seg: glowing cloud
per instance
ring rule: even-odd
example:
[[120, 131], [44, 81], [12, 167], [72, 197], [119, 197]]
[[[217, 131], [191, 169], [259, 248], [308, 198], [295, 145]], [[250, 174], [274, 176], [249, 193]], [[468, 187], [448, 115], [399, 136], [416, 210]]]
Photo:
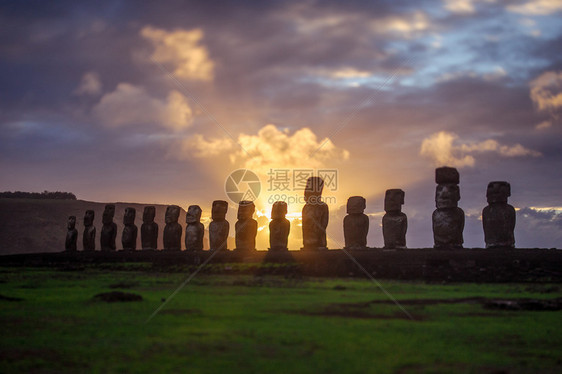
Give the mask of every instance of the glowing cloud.
[[562, 2], [559, 0], [532, 0], [526, 2], [522, 4], [514, 5], [510, 5], [506, 8], [510, 11], [526, 15], [548, 15], [562, 10]]
[[190, 126], [193, 119], [192, 111], [187, 101], [182, 94], [174, 90], [169, 93], [167, 99], [163, 100], [158, 99], [151, 96], [146, 92], [144, 88], [126, 83], [119, 83], [115, 91], [105, 94], [94, 108], [93, 112], [106, 126], [115, 127], [142, 124], [155, 124], [162, 125], [176, 131]]
[[347, 150], [338, 148], [328, 139], [319, 140], [314, 132], [308, 128], [299, 129], [291, 135], [287, 129], [281, 130], [272, 124], [268, 124], [259, 130], [256, 135], [240, 134], [237, 139], [238, 145], [231, 138], [223, 138], [207, 140], [202, 136], [197, 134], [183, 143], [183, 149], [187, 154], [201, 158], [210, 157], [229, 152], [231, 162], [243, 161], [244, 167], [265, 175], [270, 168], [320, 168], [328, 161], [341, 160], [347, 160], [350, 154]]
[[441, 131], [423, 140], [420, 151], [421, 155], [430, 159], [437, 165], [448, 165], [456, 167], [473, 167], [475, 163], [474, 153], [494, 152], [504, 157], [511, 157], [530, 156], [535, 157], [542, 156], [540, 152], [528, 149], [519, 144], [512, 146], [501, 145], [497, 141], [490, 139], [475, 143], [458, 144], [454, 144], [458, 138], [457, 134]]
[[160, 63], [171, 63], [174, 67], [174, 73], [177, 77], [191, 79], [208, 81], [214, 79], [214, 62], [210, 59], [208, 49], [200, 43], [204, 36], [202, 29], [184, 30], [178, 30], [170, 32], [152, 27], [146, 26], [140, 32], [141, 36], [151, 42], [155, 49], [151, 56], [152, 59]]
[[553, 110], [562, 107], [562, 72], [556, 72], [552, 71], [550, 72], [546, 72], [530, 82], [530, 97], [537, 107], [539, 111], [544, 111]]
[[74, 92], [75, 94], [80, 95], [90, 95], [94, 96], [100, 94], [102, 90], [102, 84], [97, 73], [93, 72], [88, 72], [83, 75], [80, 84]]

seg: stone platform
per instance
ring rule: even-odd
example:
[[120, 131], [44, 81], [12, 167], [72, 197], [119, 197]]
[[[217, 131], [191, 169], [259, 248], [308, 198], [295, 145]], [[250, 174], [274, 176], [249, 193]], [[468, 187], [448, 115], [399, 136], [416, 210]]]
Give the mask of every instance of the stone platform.
[[[350, 277], [368, 278], [366, 272], [376, 279], [422, 280], [432, 282], [562, 282], [562, 250], [552, 249], [477, 249], [436, 250], [431, 248], [393, 250], [375, 248], [362, 250], [293, 251], [279, 252], [256, 251], [248, 252], [229, 251], [216, 253], [201, 273], [274, 275], [291, 276]], [[191, 272], [213, 254], [208, 251], [189, 252], [185, 251], [162, 251], [146, 250], [139, 251], [52, 253], [25, 254], [0, 256], [0, 266], [13, 266], [49, 267], [65, 270], [79, 270], [91, 266], [107, 266], [112, 269], [119, 269], [122, 264], [149, 264], [142, 267], [132, 267], [149, 271], [176, 271]]]

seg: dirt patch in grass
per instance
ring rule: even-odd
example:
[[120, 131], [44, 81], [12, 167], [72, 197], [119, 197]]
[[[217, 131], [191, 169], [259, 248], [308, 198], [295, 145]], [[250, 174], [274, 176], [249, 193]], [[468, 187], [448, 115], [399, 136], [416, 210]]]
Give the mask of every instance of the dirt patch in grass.
[[487, 309], [499, 310], [516, 311], [558, 311], [562, 309], [562, 298], [558, 298], [554, 299], [500, 299], [486, 300], [482, 305]]
[[128, 293], [117, 291], [112, 291], [114, 292], [101, 293], [94, 296], [93, 299], [94, 301], [113, 302], [125, 302], [142, 301], [143, 299], [141, 295], [136, 294], [132, 293]]
[[7, 301], [14, 302], [21, 301], [25, 300], [23, 298], [7, 296], [3, 295], [0, 294], [0, 301]]

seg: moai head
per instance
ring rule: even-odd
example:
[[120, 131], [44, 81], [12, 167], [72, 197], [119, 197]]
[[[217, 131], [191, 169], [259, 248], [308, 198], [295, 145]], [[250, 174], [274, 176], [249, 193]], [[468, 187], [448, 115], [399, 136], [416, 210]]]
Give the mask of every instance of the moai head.
[[72, 230], [75, 229], [76, 219], [76, 217], [74, 216], [69, 216], [67, 226], [68, 230]]
[[306, 184], [305, 191], [305, 202], [314, 204], [315, 203], [320, 202], [320, 198], [322, 193], [324, 182], [322, 178], [318, 177], [309, 177]]
[[125, 209], [124, 217], [123, 218], [123, 224], [126, 225], [134, 225], [134, 221], [136, 216], [136, 212], [135, 208], [129, 207]]
[[93, 224], [94, 219], [95, 215], [94, 210], [88, 210], [85, 212], [84, 221], [84, 226], [92, 226]]
[[449, 184], [447, 183], [455, 184], [459, 184], [460, 178], [457, 168], [447, 167], [441, 167], [436, 169], [435, 180], [436, 184]]
[[252, 219], [253, 215], [255, 211], [255, 206], [253, 202], [251, 201], [241, 201], [239, 204], [237, 215], [238, 220], [243, 220]]
[[403, 190], [399, 189], [390, 189], [386, 191], [385, 195], [384, 208], [385, 212], [401, 212], [401, 207], [404, 203], [404, 198], [405, 194]]
[[177, 223], [179, 219], [180, 211], [180, 207], [176, 205], [171, 205], [167, 207], [165, 215], [165, 223], [168, 224], [173, 223]]
[[287, 213], [287, 203], [283, 201], [278, 201], [273, 204], [272, 208], [271, 217], [273, 219], [284, 219]]
[[153, 223], [154, 221], [156, 211], [154, 206], [147, 206], [144, 208], [143, 215], [143, 223], [150, 224], [148, 223]]
[[212, 208], [212, 220], [215, 221], [224, 221], [225, 219], [228, 208], [228, 204], [226, 201], [220, 200], [215, 200], [217, 201], [213, 201]]
[[353, 196], [349, 198], [348, 197], [347, 206], [347, 214], [363, 214], [364, 211], [366, 207], [366, 199], [360, 196]]
[[460, 192], [458, 184], [448, 183], [446, 184], [439, 184], [436, 189], [436, 193], [435, 198], [437, 208], [450, 208], [457, 207], [460, 199]]
[[113, 222], [113, 220], [115, 213], [115, 205], [113, 204], [107, 204], [105, 207], [102, 217], [102, 223], [105, 224], [109, 224]]
[[496, 203], [507, 203], [509, 195], [511, 197], [510, 185], [508, 182], [502, 181], [495, 181], [489, 183], [487, 189], [486, 197], [489, 204]]
[[186, 216], [186, 223], [196, 223], [200, 221], [202, 210], [198, 205], [192, 205], [188, 207], [188, 208]]

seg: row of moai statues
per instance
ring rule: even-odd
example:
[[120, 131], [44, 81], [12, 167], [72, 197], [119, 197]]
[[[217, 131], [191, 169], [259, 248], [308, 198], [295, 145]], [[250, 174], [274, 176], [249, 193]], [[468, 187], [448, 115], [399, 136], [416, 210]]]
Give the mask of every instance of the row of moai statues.
[[[460, 199], [459, 174], [455, 168], [442, 167], [436, 169], [435, 180], [437, 184], [435, 199], [437, 209], [433, 212], [432, 219], [435, 248], [463, 248], [464, 210], [457, 206]], [[482, 218], [487, 248], [504, 247], [514, 247], [515, 209], [506, 202], [510, 194], [510, 185], [506, 182], [490, 182], [487, 189], [488, 206], [483, 209]], [[321, 198], [324, 182], [320, 177], [309, 177], [305, 189], [305, 205], [302, 211], [303, 250], [318, 250], [327, 249], [326, 231], [330, 211]], [[401, 210], [406, 193], [400, 189], [388, 189], [385, 194], [382, 228], [385, 248], [406, 248], [407, 216]], [[364, 214], [366, 199], [360, 196], [351, 196], [347, 202], [347, 215], [343, 221], [345, 248], [354, 249], [366, 248], [370, 219]], [[235, 225], [235, 250], [256, 250], [257, 221], [253, 219], [255, 204], [250, 201], [241, 201], [238, 208], [237, 221]], [[230, 226], [226, 218], [228, 203], [222, 200], [215, 200], [212, 205], [212, 221], [209, 226], [209, 242], [211, 250], [227, 250]], [[270, 250], [287, 250], [290, 223], [285, 217], [287, 213], [287, 204], [281, 200], [273, 204], [270, 225]], [[192, 205], [187, 209], [185, 244], [187, 250], [203, 250], [204, 225], [200, 222], [202, 211], [198, 205]], [[163, 241], [165, 250], [181, 250], [182, 226], [178, 223], [181, 207], [171, 204], [166, 211]], [[103, 214], [103, 224], [100, 240], [101, 251], [114, 251], [117, 227], [114, 221], [115, 205], [107, 204]], [[154, 222], [155, 206], [149, 206], [144, 209], [141, 231], [142, 249], [157, 249], [158, 225]], [[122, 235], [123, 249], [136, 250], [137, 228], [134, 223], [136, 212], [134, 208], [126, 208], [123, 219], [124, 227]], [[93, 225], [94, 210], [87, 210], [84, 219], [83, 248], [87, 251], [94, 251], [96, 230]], [[77, 232], [75, 228], [76, 217], [70, 216], [65, 249], [76, 251]]]
[[[173, 250], [181, 250], [182, 227], [178, 222], [181, 209], [175, 205], [167, 206], [163, 237], [164, 249]], [[195, 205], [189, 207], [186, 217], [187, 224], [185, 242], [186, 248], [195, 249], [203, 249], [203, 242], [204, 226], [200, 223], [201, 211], [200, 207]], [[117, 226], [113, 221], [115, 213], [115, 204], [106, 204], [102, 218], [102, 228], [100, 236], [100, 246], [102, 251], [116, 251]], [[157, 249], [157, 243], [159, 227], [154, 221], [156, 210], [154, 206], [146, 206], [143, 213], [143, 223], [141, 227], [141, 244], [143, 249]], [[123, 250], [136, 250], [138, 228], [135, 224], [136, 208], [127, 207], [123, 217], [124, 228], [121, 241]], [[95, 214], [93, 210], [86, 210], [84, 218], [83, 247], [84, 251], [95, 251], [95, 245], [96, 229], [93, 224]], [[78, 234], [75, 227], [76, 217], [71, 215], [68, 220], [67, 233], [65, 247], [66, 251], [76, 251]]]

